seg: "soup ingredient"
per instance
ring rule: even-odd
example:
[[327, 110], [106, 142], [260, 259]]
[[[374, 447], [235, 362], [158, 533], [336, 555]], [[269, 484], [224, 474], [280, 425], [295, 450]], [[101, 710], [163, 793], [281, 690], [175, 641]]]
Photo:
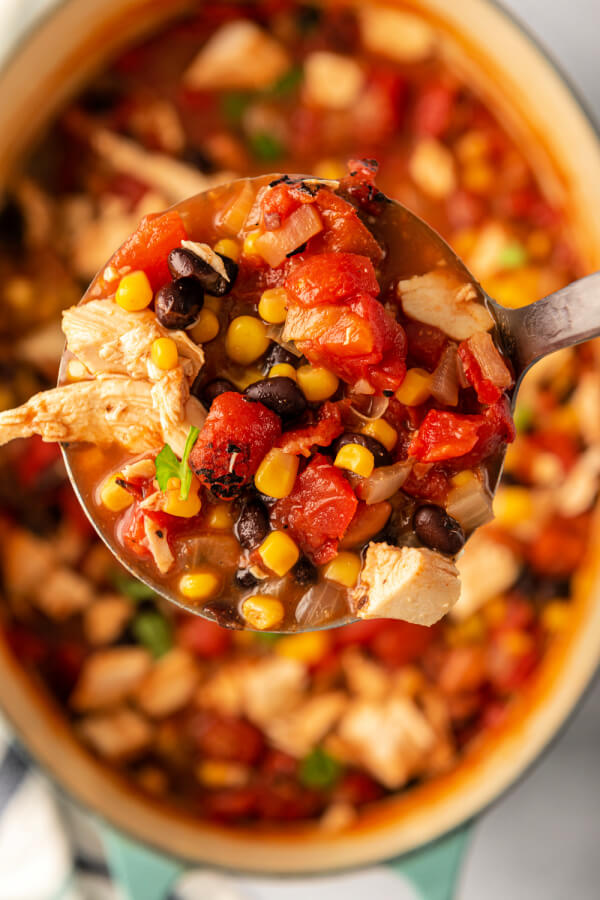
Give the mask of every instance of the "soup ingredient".
[[186, 329], [195, 323], [204, 301], [203, 293], [197, 279], [193, 276], [185, 276], [176, 279], [164, 285], [158, 292], [155, 299], [155, 308], [156, 316], [161, 325], [169, 329]]
[[460, 282], [452, 272], [441, 267], [426, 274], [399, 281], [398, 292], [404, 312], [413, 319], [439, 329], [455, 340], [465, 340], [478, 332], [487, 331], [493, 327], [493, 319], [487, 309], [478, 302], [474, 286]]
[[244, 394], [248, 399], [259, 402], [274, 412], [283, 419], [299, 418], [306, 409], [307, 405], [305, 396], [292, 378], [277, 376], [272, 376], [267, 379], [256, 382], [245, 389]]
[[180, 499], [184, 501], [188, 499], [192, 480], [192, 472], [188, 464], [189, 455], [199, 433], [198, 428], [192, 426], [189, 431], [181, 461], [179, 461], [170, 446], [166, 443], [155, 459], [156, 477], [161, 491], [166, 491], [169, 485], [169, 479], [174, 478], [180, 481]]
[[465, 534], [460, 524], [448, 514], [444, 508], [433, 504], [428, 504], [418, 508], [413, 517], [413, 525], [416, 533], [420, 540], [425, 546], [449, 555], [456, 555], [462, 548], [465, 542]]

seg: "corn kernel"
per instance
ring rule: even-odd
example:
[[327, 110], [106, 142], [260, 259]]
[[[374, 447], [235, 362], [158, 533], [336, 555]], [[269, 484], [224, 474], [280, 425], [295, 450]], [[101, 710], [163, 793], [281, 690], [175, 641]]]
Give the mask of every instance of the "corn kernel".
[[395, 394], [396, 399], [405, 406], [417, 406], [423, 404], [430, 394], [431, 376], [426, 370], [418, 368], [412, 368], [407, 371], [405, 378], [400, 387]]
[[286, 377], [291, 379], [297, 381], [296, 369], [290, 364], [281, 363], [272, 366], [268, 373], [268, 377]]
[[526, 247], [530, 257], [536, 260], [543, 260], [548, 256], [552, 248], [552, 242], [550, 236], [546, 231], [540, 230], [534, 230], [527, 238], [526, 243]]
[[196, 343], [201, 344], [206, 343], [214, 339], [219, 334], [219, 321], [214, 311], [207, 307], [202, 309], [195, 324], [189, 331], [190, 335]]
[[124, 275], [120, 281], [115, 296], [116, 303], [124, 309], [128, 311], [139, 311], [148, 307], [153, 298], [153, 292], [148, 278], [142, 270], [137, 270]]
[[178, 351], [176, 343], [170, 338], [157, 338], [152, 344], [151, 351], [151, 357], [154, 364], [162, 370], [170, 370], [176, 367], [178, 362]]
[[231, 322], [226, 333], [225, 346], [228, 357], [240, 365], [248, 365], [260, 357], [266, 350], [269, 344], [269, 340], [264, 323], [257, 317], [246, 315], [235, 317]]
[[235, 261], [238, 260], [240, 253], [240, 248], [239, 243], [234, 240], [225, 238], [218, 241], [213, 248], [216, 253], [226, 256]]
[[533, 644], [533, 639], [528, 633], [514, 629], [510, 629], [499, 633], [498, 640], [502, 648], [510, 655], [515, 657], [522, 656], [529, 652], [532, 648]]
[[296, 563], [300, 555], [298, 548], [293, 540], [284, 531], [272, 531], [263, 542], [258, 549], [258, 553], [266, 567], [281, 577], [283, 577]]
[[280, 656], [298, 661], [308, 665], [315, 663], [323, 657], [329, 648], [331, 641], [326, 631], [313, 631], [284, 637], [279, 640], [275, 646], [275, 653]]
[[225, 503], [211, 505], [206, 521], [208, 527], [215, 530], [231, 530], [233, 523], [230, 506]]
[[486, 133], [482, 131], [472, 130], [466, 132], [458, 141], [456, 145], [456, 154], [459, 160], [463, 163], [472, 162], [480, 159], [487, 154], [489, 147], [489, 139]]
[[528, 489], [516, 486], [502, 486], [496, 494], [493, 504], [494, 515], [498, 524], [505, 528], [509, 529], [531, 519], [534, 513], [532, 497]]
[[470, 483], [475, 479], [478, 480], [476, 475], [470, 470], [462, 470], [455, 475], [451, 478], [451, 482], [454, 487], [462, 487]]
[[374, 468], [374, 457], [373, 453], [361, 445], [353, 443], [348, 443], [341, 447], [336, 456], [334, 462], [334, 466], [349, 470], [360, 476], [367, 478], [371, 475]]
[[339, 381], [337, 377], [326, 368], [308, 365], [299, 367], [296, 371], [297, 381], [307, 400], [316, 403], [324, 401], [334, 394], [338, 387]]
[[205, 293], [204, 298], [203, 310], [204, 308], [212, 312], [218, 317], [222, 307], [222, 299], [218, 297], [206, 294]]
[[243, 371], [240, 375], [231, 375], [230, 377], [238, 389], [242, 391], [246, 389], [250, 385], [264, 378], [262, 371], [256, 367], [249, 367]]
[[201, 501], [198, 491], [198, 484], [195, 478], [190, 490], [187, 499], [182, 500], [180, 496], [180, 484], [179, 479], [170, 479], [165, 493], [164, 512], [171, 515], [183, 518], [191, 518], [195, 516], [200, 512], [201, 506]]
[[354, 587], [358, 580], [362, 564], [360, 557], [356, 554], [348, 552], [340, 552], [336, 557], [324, 566], [323, 570], [323, 574], [326, 579], [337, 582], [348, 588]]
[[219, 594], [222, 588], [222, 579], [219, 572], [208, 567], [203, 568], [186, 574], [181, 577], [179, 583], [179, 589], [181, 594], [188, 599], [199, 600], [203, 600], [211, 598]]
[[115, 473], [108, 478], [104, 483], [100, 492], [100, 498], [104, 506], [113, 512], [119, 512], [125, 509], [131, 505], [133, 501], [133, 497], [127, 490], [116, 482], [124, 476], [120, 473]]
[[344, 177], [347, 173], [346, 165], [338, 160], [332, 159], [323, 159], [313, 166], [314, 175], [319, 179], [334, 180], [338, 180]]
[[247, 623], [253, 628], [261, 631], [270, 630], [280, 623], [284, 615], [284, 609], [283, 605], [279, 599], [268, 595], [256, 594], [244, 599], [242, 606], [242, 613]]
[[541, 621], [544, 628], [553, 633], [561, 632], [568, 625], [571, 614], [571, 608], [568, 603], [559, 600], [555, 600], [548, 603], [541, 612]]
[[373, 438], [383, 445], [390, 452], [397, 442], [398, 436], [397, 431], [387, 422], [383, 419], [378, 419], [373, 421], [365, 423], [361, 429], [361, 433]]
[[265, 456], [259, 466], [254, 478], [257, 489], [268, 496], [280, 499], [288, 496], [292, 491], [298, 470], [299, 460], [297, 456], [283, 451], [274, 447]]
[[486, 622], [489, 626], [494, 627], [498, 626], [505, 620], [507, 611], [507, 606], [506, 602], [503, 598], [499, 597], [490, 601], [483, 607], [482, 612]]
[[480, 194], [488, 192], [494, 180], [495, 176], [494, 170], [488, 163], [481, 161], [475, 161], [468, 164], [465, 168], [462, 174], [462, 182], [464, 187], [469, 191]]
[[243, 246], [243, 252], [246, 256], [259, 255], [258, 251], [256, 248], [256, 242], [261, 235], [260, 230], [255, 230], [248, 233], [244, 239]]
[[450, 243], [453, 248], [458, 255], [463, 258], [468, 256], [474, 248], [478, 237], [478, 232], [473, 228], [464, 228], [452, 235]]
[[286, 318], [288, 295], [284, 288], [272, 288], [264, 291], [261, 296], [258, 307], [259, 314], [264, 321], [274, 324], [280, 324], [284, 322]]
[[248, 771], [247, 767], [239, 763], [226, 760], [216, 759], [203, 759], [196, 767], [194, 771], [196, 776], [201, 783], [211, 788], [238, 787], [246, 783], [248, 779]]
[[446, 633], [446, 640], [450, 646], [455, 647], [468, 645], [480, 642], [485, 634], [485, 623], [481, 615], [475, 614], [463, 621], [448, 627]]

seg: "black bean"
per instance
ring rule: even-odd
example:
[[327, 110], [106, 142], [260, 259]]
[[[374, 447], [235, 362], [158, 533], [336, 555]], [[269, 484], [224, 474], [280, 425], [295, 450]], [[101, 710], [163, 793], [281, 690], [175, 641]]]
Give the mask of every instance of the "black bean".
[[297, 368], [301, 363], [301, 358], [297, 356], [276, 342], [272, 342], [262, 359], [262, 371], [266, 375], [274, 365], [283, 364], [287, 364]]
[[291, 573], [296, 582], [302, 586], [306, 586], [317, 583], [318, 578], [318, 571], [316, 566], [307, 558], [303, 556], [298, 561], [292, 568]]
[[236, 387], [231, 382], [224, 378], [218, 378], [202, 383], [203, 373], [200, 373], [194, 381], [190, 390], [191, 394], [198, 399], [208, 410], [216, 397], [225, 392], [238, 392]]
[[292, 378], [281, 376], [276, 377], [268, 378], [253, 383], [247, 387], [244, 393], [249, 400], [261, 403], [285, 420], [299, 417], [307, 408], [306, 398], [300, 388]]
[[225, 296], [232, 288], [238, 275], [238, 265], [234, 260], [222, 254], [216, 254], [223, 262], [224, 268], [229, 280], [225, 278], [207, 262], [189, 249], [180, 247], [172, 250], [168, 256], [168, 266], [173, 277], [193, 276], [199, 281], [205, 292], [215, 296]]
[[188, 276], [182, 276], [162, 286], [155, 297], [155, 313], [160, 324], [169, 329], [185, 329], [194, 324], [203, 306], [204, 300], [204, 293], [201, 286], [196, 278]]
[[235, 533], [240, 544], [243, 548], [252, 550], [261, 544], [269, 530], [269, 519], [267, 511], [264, 505], [258, 500], [252, 499], [245, 502], [243, 506], [235, 526]]
[[366, 448], [373, 454], [375, 467], [392, 465], [392, 459], [388, 451], [379, 441], [369, 436], [356, 433], [346, 432], [335, 441], [332, 448], [335, 456], [343, 446], [347, 444], [354, 443], [358, 444]]
[[433, 504], [428, 504], [420, 507], [413, 516], [413, 528], [421, 543], [430, 548], [448, 554], [455, 555], [465, 544], [465, 534], [460, 524], [441, 507]]
[[250, 588], [254, 586], [258, 583], [258, 579], [247, 569], [239, 569], [236, 573], [234, 579], [237, 586], [243, 588]]

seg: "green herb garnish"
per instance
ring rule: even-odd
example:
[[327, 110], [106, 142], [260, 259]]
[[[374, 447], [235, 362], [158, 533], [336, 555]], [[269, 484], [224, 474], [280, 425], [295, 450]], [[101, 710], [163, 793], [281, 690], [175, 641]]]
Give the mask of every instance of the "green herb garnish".
[[135, 602], [154, 599], [155, 595], [155, 591], [144, 583], [130, 576], [123, 572], [115, 572], [111, 579], [112, 582], [117, 591]]
[[138, 643], [147, 648], [156, 659], [162, 656], [173, 646], [172, 630], [168, 622], [160, 613], [153, 611], [145, 611], [138, 614], [131, 623], [131, 629]]
[[299, 770], [299, 776], [300, 780], [306, 787], [323, 789], [330, 787], [336, 783], [342, 771], [342, 766], [336, 759], [331, 756], [321, 747], [316, 747], [302, 760]]
[[522, 267], [528, 261], [528, 256], [526, 248], [519, 241], [511, 241], [504, 246], [498, 255], [497, 261], [499, 266], [504, 269], [516, 269]]
[[188, 434], [181, 463], [171, 447], [166, 443], [155, 459], [156, 477], [161, 491], [167, 490], [169, 478], [178, 478], [180, 482], [180, 497], [182, 501], [187, 500], [192, 482], [192, 472], [188, 464], [188, 458], [199, 433], [199, 429], [192, 426]]
[[250, 137], [248, 142], [252, 153], [258, 159], [262, 161], [269, 162], [279, 159], [284, 153], [284, 148], [282, 144], [278, 139], [266, 132], [258, 132]]
[[285, 73], [265, 91], [265, 94], [275, 97], [286, 97], [296, 89], [301, 83], [303, 79], [303, 70], [301, 66], [297, 65], [292, 67]]
[[513, 417], [514, 424], [517, 432], [522, 433], [527, 431], [532, 427], [534, 416], [533, 410], [529, 406], [523, 405], [518, 405]]
[[240, 122], [252, 98], [251, 94], [239, 92], [231, 92], [223, 95], [221, 99], [221, 109], [223, 116], [227, 119], [229, 123], [234, 125]]

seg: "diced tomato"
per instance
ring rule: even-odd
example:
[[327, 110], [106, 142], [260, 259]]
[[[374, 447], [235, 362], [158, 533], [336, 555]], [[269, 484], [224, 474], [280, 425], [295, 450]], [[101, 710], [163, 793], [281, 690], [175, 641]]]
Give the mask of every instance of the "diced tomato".
[[33, 665], [38, 665], [46, 658], [49, 648], [45, 641], [33, 632], [18, 623], [14, 623], [7, 626], [4, 631], [5, 638], [13, 654], [20, 663], [26, 666]]
[[354, 806], [360, 806], [380, 799], [384, 792], [383, 788], [372, 778], [364, 772], [360, 771], [352, 771], [344, 774], [335, 789], [334, 796], [337, 801], [350, 804]]
[[310, 253], [335, 252], [347, 252], [369, 257], [376, 264], [382, 260], [384, 255], [383, 250], [370, 231], [361, 221], [355, 208], [341, 197], [328, 190], [322, 189], [317, 192], [315, 201], [325, 225], [325, 229], [309, 241]]
[[110, 262], [117, 270], [127, 266], [135, 270], [143, 269], [155, 291], [170, 279], [167, 263], [168, 253], [188, 237], [185, 227], [179, 213], [171, 210], [161, 214], [151, 214], [144, 217], [136, 230], [113, 256]]
[[569, 577], [583, 561], [589, 536], [589, 515], [583, 515], [575, 518], [564, 518], [557, 515], [547, 524], [528, 549], [528, 555], [529, 561], [534, 570], [545, 576], [558, 578], [563, 577]]
[[319, 409], [317, 421], [314, 425], [310, 425], [300, 428], [293, 429], [283, 434], [277, 446], [289, 453], [310, 456], [311, 448], [315, 446], [324, 447], [329, 446], [344, 430], [339, 404], [326, 401]]
[[23, 445], [24, 451], [19, 457], [16, 468], [20, 482], [25, 487], [33, 486], [39, 477], [51, 466], [57, 463], [61, 457], [60, 445], [55, 442], [46, 442], [36, 435], [27, 440]]
[[265, 192], [261, 203], [262, 223], [265, 230], [277, 230], [287, 218], [304, 203], [315, 203], [315, 196], [306, 191], [302, 186], [287, 182], [282, 182], [275, 185]]
[[290, 821], [300, 819], [308, 819], [317, 814], [323, 808], [323, 797], [318, 791], [308, 789], [302, 785], [293, 777], [286, 778], [281, 776], [261, 785], [258, 793], [257, 810], [259, 817], [272, 821]]
[[477, 440], [472, 450], [457, 461], [461, 468], [469, 468], [479, 464], [485, 459], [497, 453], [503, 445], [514, 441], [516, 432], [510, 409], [510, 404], [506, 397], [502, 396], [497, 402], [485, 409], [482, 415], [482, 422], [479, 428]]
[[408, 346], [408, 355], [413, 364], [424, 367], [431, 371], [435, 369], [439, 362], [443, 350], [447, 342], [447, 337], [444, 332], [434, 326], [427, 325], [413, 320], [408, 320], [404, 325]]
[[464, 341], [459, 345], [458, 352], [466, 378], [476, 391], [478, 399], [482, 404], [492, 404], [497, 402], [502, 395], [503, 391], [491, 381], [484, 376], [481, 368], [467, 341]]
[[449, 479], [447, 474], [435, 465], [431, 467], [416, 463], [402, 487], [402, 491], [410, 496], [440, 502], [446, 497], [449, 489]]
[[273, 447], [281, 436], [281, 421], [275, 413], [260, 403], [252, 402], [235, 392], [225, 392], [215, 399], [198, 438], [190, 455], [190, 465], [204, 485], [220, 498], [227, 500], [233, 499], [256, 472], [261, 461], [269, 449]]
[[383, 619], [361, 621], [339, 627], [332, 632], [333, 639], [336, 647], [359, 646], [367, 645], [379, 633], [386, 628], [389, 620]]
[[277, 501], [272, 509], [271, 519], [275, 528], [287, 528], [302, 550], [317, 564], [324, 564], [336, 555], [338, 543], [353, 518], [358, 502], [355, 494], [342, 472], [321, 454], [316, 454], [302, 472], [297, 476], [293, 491], [288, 497]]
[[266, 774], [272, 776], [295, 776], [298, 769], [298, 760], [294, 757], [282, 751], [275, 749], [269, 749], [262, 764], [261, 771]]
[[304, 353], [310, 348], [304, 344], [308, 341], [323, 356], [332, 356], [332, 366], [340, 359], [364, 356], [377, 352], [374, 343], [374, 335], [369, 323], [366, 319], [352, 312], [345, 306], [331, 306], [327, 305], [311, 309], [293, 308], [289, 311], [285, 331]]
[[231, 632], [208, 620], [197, 616], [185, 616], [177, 627], [178, 644], [192, 653], [202, 658], [218, 658], [224, 655], [230, 647], [232, 642]]
[[410, 446], [409, 454], [415, 457], [422, 462], [437, 462], [462, 456], [471, 451], [477, 442], [479, 430], [485, 420], [479, 415], [465, 415], [437, 410], [430, 410], [421, 425]]
[[480, 224], [486, 214], [486, 206], [482, 197], [476, 195], [460, 187], [448, 197], [446, 203], [446, 213], [449, 224], [453, 230], [457, 230], [475, 227]]
[[209, 792], [203, 797], [202, 810], [207, 817], [219, 822], [232, 823], [249, 819], [256, 816], [259, 792], [259, 787], [252, 785], [240, 787], [221, 789]]
[[340, 183], [342, 190], [362, 207], [363, 211], [376, 215], [380, 210], [381, 202], [385, 201], [384, 196], [375, 185], [375, 179], [379, 166], [376, 160], [370, 159], [352, 159], [347, 162], [348, 174], [342, 178]]
[[378, 632], [373, 638], [369, 644], [372, 653], [382, 662], [391, 667], [400, 667], [419, 659], [438, 633], [436, 628], [422, 626], [403, 621], [388, 620], [385, 628]]
[[137, 556], [141, 557], [145, 557], [150, 555], [144, 528], [144, 513], [139, 508], [138, 504], [136, 503], [127, 508], [118, 522], [116, 530], [116, 534], [118, 539], [126, 548]]
[[454, 87], [446, 83], [437, 80], [426, 83], [416, 100], [413, 116], [413, 129], [418, 136], [438, 138], [444, 135], [450, 124], [454, 108], [456, 93]]
[[250, 765], [257, 763], [264, 750], [264, 740], [261, 732], [253, 725], [242, 719], [223, 716], [210, 712], [201, 711], [191, 718], [188, 724], [190, 736], [202, 754], [212, 759], [234, 761]]
[[407, 82], [400, 74], [389, 69], [373, 69], [369, 74], [367, 84], [353, 106], [351, 113], [356, 132], [361, 138], [362, 147], [366, 141], [369, 147], [374, 148], [390, 138], [401, 126], [405, 115], [407, 94]]
[[335, 304], [364, 293], [374, 296], [379, 295], [379, 286], [371, 260], [367, 257], [350, 253], [324, 253], [311, 256], [300, 264], [286, 280], [285, 287], [292, 300], [302, 306], [311, 307], [323, 304]]

